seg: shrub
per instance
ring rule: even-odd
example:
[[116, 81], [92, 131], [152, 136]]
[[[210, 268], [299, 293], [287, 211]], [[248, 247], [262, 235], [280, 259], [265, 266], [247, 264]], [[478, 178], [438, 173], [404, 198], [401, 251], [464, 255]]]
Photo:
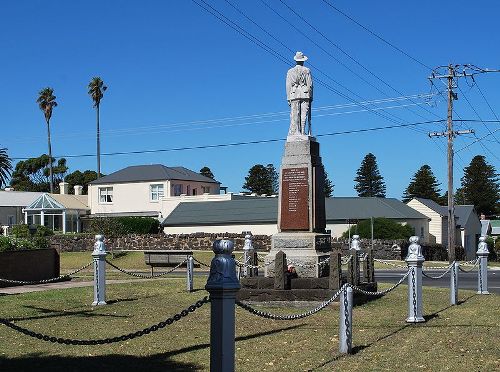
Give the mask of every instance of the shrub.
[[102, 234], [108, 237], [129, 234], [143, 234], [158, 233], [159, 229], [159, 222], [157, 219], [148, 217], [98, 217], [91, 220], [89, 224], [89, 232], [95, 234]]
[[28, 225], [24, 224], [18, 224], [20, 225], [15, 225], [12, 227], [11, 234], [16, 238], [28, 238], [31, 236], [30, 231]]
[[13, 246], [10, 239], [9, 238], [4, 236], [0, 236], [0, 252], [11, 250], [12, 250]]
[[34, 234], [35, 237], [45, 237], [54, 235], [54, 234], [53, 230], [45, 226], [39, 225], [38, 225]]
[[[396, 240], [401, 239], [407, 239], [414, 234], [414, 229], [408, 225], [403, 225], [386, 218], [374, 218], [373, 221], [374, 238], [377, 239]], [[356, 230], [356, 226], [352, 226], [350, 229], [351, 236], [355, 234], [359, 235], [360, 238], [371, 239], [371, 220], [363, 220], [357, 224], [357, 233]], [[350, 230], [345, 231], [341, 237], [347, 238]]]

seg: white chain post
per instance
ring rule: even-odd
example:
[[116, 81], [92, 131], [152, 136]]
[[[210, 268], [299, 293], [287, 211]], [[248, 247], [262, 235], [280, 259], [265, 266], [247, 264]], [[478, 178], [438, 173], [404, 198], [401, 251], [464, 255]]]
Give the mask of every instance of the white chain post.
[[[245, 235], [245, 240], [243, 250], [243, 277], [250, 277], [252, 276], [253, 268], [251, 268], [247, 265], [253, 265], [253, 257], [254, 249], [252, 243], [252, 237], [250, 234], [246, 234], [248, 235]], [[257, 265], [257, 263], [254, 264]]]
[[487, 265], [489, 252], [486, 241], [486, 237], [482, 236], [479, 239], [478, 249], [476, 253], [477, 257], [479, 261], [478, 274], [478, 289], [477, 294], [485, 295], [489, 294], [488, 290], [487, 273]]
[[229, 240], [216, 240], [213, 245], [213, 250], [216, 256], [212, 259], [209, 276], [205, 289], [210, 293], [211, 313], [210, 348], [210, 371], [225, 372], [234, 372], [235, 368], [235, 307], [236, 293], [240, 288], [240, 284], [236, 275], [235, 269], [236, 265], [235, 261], [231, 256], [234, 246], [233, 242]]
[[103, 235], [95, 235], [96, 240], [92, 254], [94, 266], [94, 300], [91, 306], [102, 305], [106, 305], [106, 249], [105, 245], [103, 241], [104, 239]]
[[342, 291], [339, 299], [340, 305], [339, 328], [339, 352], [345, 354], [350, 354], [352, 351], [352, 319], [353, 297], [353, 291], [351, 287], [347, 284]]
[[426, 322], [423, 316], [422, 299], [422, 267], [425, 259], [422, 253], [421, 247], [418, 243], [419, 239], [418, 236], [413, 236], [409, 238], [410, 244], [408, 248], [408, 254], [405, 260], [406, 260], [408, 267], [411, 271], [408, 277], [408, 315], [406, 322], [411, 323]]
[[450, 276], [450, 304], [453, 305], [457, 305], [458, 303], [458, 281], [459, 263], [455, 261], [452, 264]]
[[188, 256], [186, 264], [187, 265], [186, 269], [187, 289], [188, 292], [192, 292], [194, 287], [194, 261], [192, 256]]

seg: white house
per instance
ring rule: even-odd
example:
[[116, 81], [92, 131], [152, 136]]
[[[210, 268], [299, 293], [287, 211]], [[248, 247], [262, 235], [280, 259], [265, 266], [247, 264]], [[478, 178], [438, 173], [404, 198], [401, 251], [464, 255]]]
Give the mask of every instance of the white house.
[[[455, 205], [455, 221], [456, 227], [455, 234], [455, 240], [456, 244], [464, 247], [467, 258], [472, 259], [475, 257], [475, 253], [479, 237], [481, 233], [481, 223], [473, 206], [469, 205]], [[431, 200], [420, 198], [414, 198], [406, 204], [430, 218], [429, 225], [429, 234], [431, 242], [447, 246], [448, 232], [448, 206], [442, 206]]]
[[[216, 195], [220, 194], [220, 182], [207, 177], [183, 167], [169, 167], [159, 164], [147, 165], [130, 166], [96, 180], [90, 183], [88, 192], [91, 217], [98, 216], [143, 216], [160, 217], [171, 210], [176, 203], [172, 203], [171, 198], [179, 198], [183, 196]], [[164, 212], [164, 199], [166, 200]]]
[[24, 222], [23, 208], [27, 207], [29, 205], [43, 193], [41, 192], [36, 192], [14, 191], [9, 188], [4, 191], [0, 191], [0, 226], [4, 226], [5, 233], [7, 228]]

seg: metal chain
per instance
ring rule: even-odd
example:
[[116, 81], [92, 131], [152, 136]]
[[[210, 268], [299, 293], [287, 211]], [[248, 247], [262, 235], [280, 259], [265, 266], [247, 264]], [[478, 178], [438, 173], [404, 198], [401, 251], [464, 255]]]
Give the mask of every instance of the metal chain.
[[462, 264], [459, 266], [459, 270], [463, 272], [467, 272], [465, 273], [471, 272], [478, 266], [479, 260], [480, 259], [476, 259], [476, 261], [473, 266], [469, 269], [467, 270], [462, 268], [461, 266]]
[[413, 311], [413, 315], [414, 321], [416, 324], [417, 320], [417, 309], [416, 292], [415, 273], [415, 268], [413, 267], [411, 268], [412, 284], [412, 297]]
[[422, 270], [422, 275], [430, 279], [436, 280], [439, 279], [443, 278], [452, 268], [454, 265], [455, 261], [447, 267], [447, 270], [440, 275], [435, 277], [431, 276], [427, 274]]
[[321, 304], [317, 307], [313, 309], [306, 312], [300, 314], [286, 315], [282, 315], [274, 314], [262, 311], [252, 307], [247, 304], [237, 300], [236, 305], [249, 312], [260, 317], [276, 320], [295, 320], [304, 318], [313, 315], [322, 310], [336, 300], [340, 294], [347, 285], [344, 285], [329, 299]]
[[317, 266], [321, 266], [329, 262], [330, 261], [330, 257], [328, 257], [328, 258], [320, 262], [312, 264], [304, 264], [292, 261], [288, 261], [288, 263], [303, 268], [312, 268]]
[[266, 264], [260, 265], [253, 265], [244, 263], [237, 260], [235, 260], [237, 266], [250, 268], [251, 269], [257, 269], [264, 268], [268, 266], [269, 266], [275, 262], [275, 259], [273, 259], [273, 260]]
[[348, 285], [354, 290], [360, 293], [370, 296], [382, 296], [394, 290], [395, 289], [404, 282], [409, 275], [411, 270], [411, 269], [406, 272], [406, 273], [396, 284], [391, 287], [387, 289], [382, 291], [372, 292], [364, 290], [361, 288], [357, 286], [350, 284]]
[[476, 262], [477, 264], [478, 258], [475, 258], [475, 259], [461, 263], [459, 264], [462, 265], [474, 265], [475, 267]]
[[120, 268], [107, 260], [106, 261], [109, 265], [121, 272], [128, 275], [141, 278], [147, 279], [151, 279], [160, 277], [171, 273], [180, 267], [187, 262], [187, 259], [186, 259], [170, 270], [166, 272], [158, 274], [148, 275], [146, 275], [130, 272]]
[[401, 268], [405, 268], [405, 269], [409, 268], [407, 266], [395, 264], [391, 262], [379, 259], [375, 259], [374, 257], [374, 261], [390, 266]]
[[341, 260], [341, 265], [345, 265], [349, 263], [353, 258], [352, 254], [351, 256], [347, 257], [344, 261], [344, 259]]
[[212, 266], [210, 265], [200, 261], [194, 257], [193, 256], [193, 260], [199, 264], [205, 267], [209, 268]]
[[[452, 267], [452, 271], [451, 275], [453, 276], [453, 287], [455, 291], [457, 291], [458, 290], [457, 285], [457, 274], [455, 266], [455, 262], [454, 262]], [[456, 292], [455, 292], [454, 297], [456, 293]]]
[[483, 293], [483, 289], [482, 272], [482, 261], [481, 263], [480, 258], [478, 258], [479, 265], [478, 269], [479, 281], [479, 289], [481, 294]]
[[74, 271], [64, 275], [54, 278], [41, 280], [39, 281], [21, 281], [8, 279], [0, 278], [0, 282], [4, 282], [9, 283], [26, 285], [35, 284], [43, 284], [60, 281], [61, 280], [69, 278], [73, 275], [87, 268], [93, 264], [93, 260], [91, 262]]
[[349, 324], [349, 320], [348, 315], [349, 315], [348, 308], [348, 298], [347, 287], [346, 285], [343, 291], [343, 295], [344, 315], [344, 321], [346, 333], [346, 340], [350, 340]]
[[192, 305], [171, 317], [154, 325], [132, 333], [125, 334], [125, 335], [101, 339], [87, 340], [60, 338], [53, 336], [44, 335], [44, 334], [32, 331], [18, 325], [6, 319], [0, 318], [0, 323], [10, 328], [26, 335], [37, 339], [54, 343], [69, 345], [98, 345], [115, 343], [133, 339], [156, 331], [170, 325], [188, 315], [210, 301], [211, 300], [206, 296]]

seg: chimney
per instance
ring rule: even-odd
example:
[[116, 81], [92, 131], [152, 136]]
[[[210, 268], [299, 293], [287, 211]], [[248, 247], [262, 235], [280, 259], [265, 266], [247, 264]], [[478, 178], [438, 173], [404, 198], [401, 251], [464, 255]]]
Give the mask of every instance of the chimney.
[[486, 218], [485, 214], [483, 212], [480, 216], [480, 220], [485, 220]]
[[60, 184], [59, 182], [60, 193], [61, 195], [65, 195], [69, 194], [69, 183], [65, 182], [61, 182]]
[[75, 185], [74, 188], [74, 194], [77, 195], [82, 195], [83, 186], [79, 185]]

